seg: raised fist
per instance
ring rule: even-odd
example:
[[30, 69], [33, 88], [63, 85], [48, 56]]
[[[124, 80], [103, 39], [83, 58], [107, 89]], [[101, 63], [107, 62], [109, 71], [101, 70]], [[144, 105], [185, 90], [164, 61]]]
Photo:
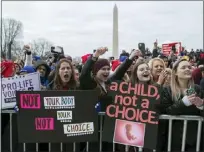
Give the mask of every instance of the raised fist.
[[28, 45], [24, 45], [23, 49], [24, 51], [24, 53], [29, 54], [31, 54], [31, 47]]
[[100, 47], [102, 48], [98, 48], [94, 54], [94, 57], [98, 57], [102, 55], [109, 50], [108, 49], [107, 47]]
[[30, 50], [32, 48], [28, 45], [24, 45], [23, 49], [26, 50]]

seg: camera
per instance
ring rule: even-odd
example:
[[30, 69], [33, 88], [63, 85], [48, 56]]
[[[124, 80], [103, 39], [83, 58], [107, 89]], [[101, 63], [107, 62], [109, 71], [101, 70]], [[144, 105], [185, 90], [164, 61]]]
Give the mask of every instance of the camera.
[[63, 47], [59, 46], [51, 46], [51, 56], [50, 54], [47, 60], [49, 66], [50, 65], [53, 63], [56, 63], [58, 61], [60, 61], [58, 60], [62, 57], [60, 56], [64, 56], [64, 52]]
[[51, 52], [55, 54], [64, 54], [64, 52], [63, 47], [57, 46], [52, 46], [51, 48]]

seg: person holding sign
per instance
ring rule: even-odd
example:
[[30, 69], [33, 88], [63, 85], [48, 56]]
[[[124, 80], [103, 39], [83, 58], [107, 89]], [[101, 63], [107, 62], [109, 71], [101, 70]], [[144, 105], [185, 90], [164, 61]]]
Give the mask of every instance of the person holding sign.
[[[75, 79], [75, 72], [74, 68], [69, 60], [65, 59], [61, 59], [57, 65], [55, 71], [55, 76], [53, 80], [49, 85], [48, 83], [47, 89], [50, 90], [76, 90], [78, 88], [77, 83]], [[69, 143], [63, 144], [64, 147], [63, 148], [64, 151], [73, 151], [73, 144]], [[60, 151], [60, 143], [52, 143], [52, 151]], [[76, 143], [76, 151], [78, 151], [79, 146], [80, 145]]]
[[[149, 84], [149, 85], [153, 84], [157, 86], [158, 88], [159, 86], [158, 84], [154, 82], [152, 77], [150, 68], [148, 64], [148, 63], [143, 60], [141, 60], [137, 62], [133, 67], [132, 73], [130, 78], [130, 82], [133, 84], [139, 84], [137, 83], [145, 84]], [[163, 135], [164, 131], [165, 130], [163, 122], [160, 119], [159, 124], [159, 128], [157, 128], [161, 131], [158, 132], [158, 138], [157, 143], [158, 141], [157, 150], [163, 149], [162, 148], [162, 147], [164, 140], [160, 140], [165, 137]], [[159, 105], [156, 105], [158, 112], [160, 112], [160, 108]], [[147, 150], [149, 149], [145, 149], [143, 150]]]
[[[108, 60], [106, 59], [98, 58], [103, 54], [108, 51], [108, 48], [104, 47], [97, 49], [93, 55], [90, 55], [89, 59], [86, 62], [82, 69], [81, 75], [80, 78], [80, 87], [85, 90], [98, 89], [100, 90], [100, 94], [98, 98], [98, 102], [96, 106], [96, 108], [98, 112], [103, 111], [106, 109], [107, 105], [112, 102], [112, 97], [108, 95], [108, 87], [110, 83], [111, 82], [115, 80], [122, 80], [124, 76], [124, 75], [133, 62], [137, 54], [137, 50], [133, 51], [129, 58], [126, 59], [111, 76], [110, 73], [110, 64]], [[112, 149], [112, 144], [102, 143], [106, 145], [107, 146], [102, 146], [105, 148], [104, 151], [111, 151]], [[99, 151], [97, 143], [96, 143], [91, 146], [90, 145], [90, 149], [94, 151]]]
[[[188, 61], [184, 59], [181, 59], [176, 62], [173, 67], [172, 72], [171, 81], [172, 79], [170, 86], [164, 88], [163, 95], [163, 97], [161, 101], [162, 113], [164, 113], [170, 115], [197, 115], [204, 116], [204, 93], [199, 86], [194, 84], [193, 82], [192, 75], [192, 67]], [[186, 136], [186, 150], [184, 151], [195, 151], [196, 148], [197, 124], [195, 121], [188, 121], [188, 124]], [[181, 150], [183, 123], [182, 121], [174, 122], [172, 128], [176, 128], [177, 129], [173, 130], [172, 137], [172, 151], [177, 151]], [[204, 133], [203, 131], [200, 132], [202, 132], [201, 136], [203, 137]], [[203, 147], [201, 149], [203, 150], [204, 143], [200, 145]], [[203, 141], [199, 142], [203, 143]]]
[[86, 62], [82, 70], [80, 77], [80, 87], [85, 90], [88, 90], [98, 88], [100, 89], [100, 92], [99, 101], [101, 101], [101, 111], [105, 111], [106, 106], [110, 100], [107, 95], [108, 91], [107, 89], [110, 82], [117, 80], [122, 80], [125, 74], [128, 69], [132, 64], [135, 59], [135, 57], [137, 54], [137, 50], [133, 51], [129, 58], [128, 58], [115, 70], [113, 74], [110, 75], [110, 64], [108, 60], [106, 59], [99, 59], [99, 57], [109, 50], [105, 47], [97, 49], [93, 55], [90, 55], [89, 59]]

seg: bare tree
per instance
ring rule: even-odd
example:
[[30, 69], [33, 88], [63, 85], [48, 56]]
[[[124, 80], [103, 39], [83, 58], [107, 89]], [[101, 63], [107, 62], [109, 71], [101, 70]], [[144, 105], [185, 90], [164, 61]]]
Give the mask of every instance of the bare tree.
[[14, 57], [18, 59], [23, 59], [24, 57], [24, 52], [23, 48], [24, 46], [24, 42], [20, 41], [14, 41], [13, 45], [12, 46], [12, 58], [14, 58]]
[[32, 53], [33, 53], [42, 57], [46, 54], [45, 53], [50, 51], [52, 45], [52, 41], [51, 43], [50, 41], [43, 38], [38, 38], [40, 39], [34, 40], [32, 41], [31, 46]]
[[14, 45], [16, 39], [23, 34], [23, 25], [21, 21], [18, 21], [14, 19], [8, 18], [7, 19], [3, 19], [2, 22], [2, 44], [1, 49], [2, 47], [2, 53], [8, 54], [8, 58], [12, 59], [11, 58], [12, 48], [12, 45]]

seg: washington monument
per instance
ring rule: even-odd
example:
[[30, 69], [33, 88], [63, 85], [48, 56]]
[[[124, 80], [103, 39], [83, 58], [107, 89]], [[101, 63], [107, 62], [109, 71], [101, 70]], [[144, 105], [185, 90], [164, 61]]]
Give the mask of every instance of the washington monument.
[[118, 58], [118, 50], [119, 52], [118, 47], [119, 49], [118, 42], [118, 9], [116, 5], [116, 3], [113, 10], [113, 40], [112, 44], [113, 42], [112, 46], [113, 45], [112, 49], [113, 47], [112, 54], [112, 55], [115, 59]]

